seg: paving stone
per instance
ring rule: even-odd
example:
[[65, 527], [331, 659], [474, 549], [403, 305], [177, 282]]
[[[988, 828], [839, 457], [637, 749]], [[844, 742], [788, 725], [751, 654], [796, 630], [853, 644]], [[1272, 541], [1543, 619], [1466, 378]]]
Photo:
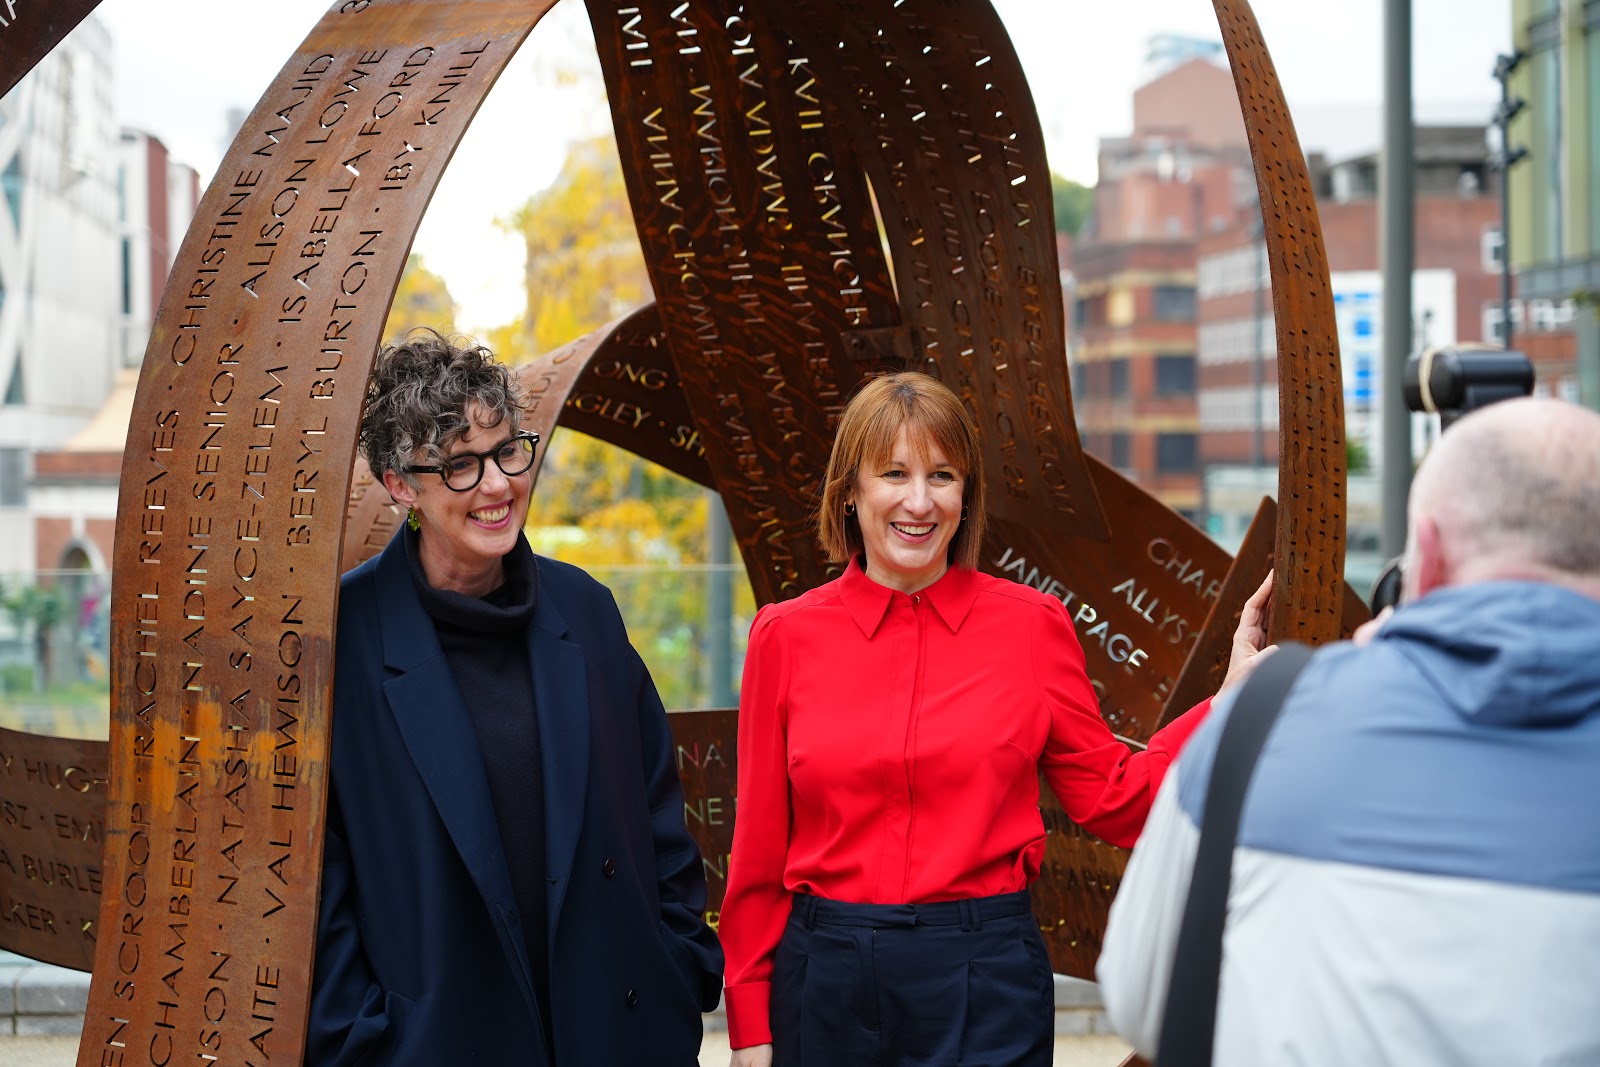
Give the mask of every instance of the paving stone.
[[16, 1035], [22, 1037], [64, 1037], [81, 1035], [83, 1019], [81, 1014], [45, 1014], [43, 1015], [20, 1015], [15, 1019]]
[[1054, 1032], [1059, 1035], [1087, 1035], [1093, 1033], [1093, 1020], [1094, 1012], [1080, 1009], [1068, 1009], [1056, 1011], [1054, 1022]]
[[14, 1010], [19, 1019], [32, 1015], [55, 1015], [82, 1014], [87, 1004], [90, 977], [87, 973], [40, 963], [24, 968], [16, 980]]
[[1058, 1010], [1064, 1007], [1077, 1008], [1099, 1008], [1103, 1003], [1096, 983], [1057, 974], [1054, 979], [1055, 989], [1055, 1000]]

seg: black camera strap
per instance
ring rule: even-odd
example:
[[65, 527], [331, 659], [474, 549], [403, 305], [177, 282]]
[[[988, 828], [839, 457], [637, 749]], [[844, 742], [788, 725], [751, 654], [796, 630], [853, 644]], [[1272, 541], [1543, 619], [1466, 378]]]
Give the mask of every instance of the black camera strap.
[[1233, 857], [1245, 795], [1258, 758], [1291, 687], [1314, 651], [1307, 645], [1287, 642], [1257, 666], [1238, 693], [1219, 738], [1207, 791], [1198, 845], [1173, 964], [1158, 1049], [1158, 1067], [1208, 1067], [1212, 1064], [1222, 948]]

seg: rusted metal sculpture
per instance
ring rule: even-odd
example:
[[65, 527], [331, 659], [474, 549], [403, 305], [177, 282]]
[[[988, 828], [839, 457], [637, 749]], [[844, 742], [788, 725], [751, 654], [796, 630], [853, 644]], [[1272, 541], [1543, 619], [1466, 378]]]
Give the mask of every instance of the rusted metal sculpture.
[[52, 49], [99, 4], [101, 0], [52, 0], [48, 4], [28, 3], [8, 3], [0, 13], [0, 98], [7, 94], [35, 64]]
[[[1080, 448], [1071, 416], [1048, 177], [1038, 122], [1018, 62], [991, 8], [884, 0], [792, 0], [755, 4], [588, 0], [628, 185], [658, 302], [521, 370], [539, 432], [570, 426], [631, 449], [723, 494], [759, 601], [787, 598], [832, 576], [812, 537], [812, 511], [838, 411], [868, 373], [909, 365], [941, 376], [968, 401], [984, 428], [995, 515], [985, 568], [1060, 596], [1072, 611], [1108, 723], [1135, 744], [1212, 679], [1237, 595], [1264, 566], [1270, 519], [1260, 521], [1239, 569], [1196, 529]], [[372, 353], [420, 214], [461, 132], [510, 53], [552, 2], [347, 0], [334, 4], [246, 121], [181, 248], [148, 350], [125, 455], [113, 601], [113, 718], [101, 911], [71, 953], [44, 934], [25, 945], [30, 954], [82, 966], [84, 936], [96, 937], [95, 978], [79, 1063], [129, 1062], [167, 1054], [299, 1061], [308, 993], [323, 801], [336, 575], [385, 544], [399, 517], [354, 454], [356, 420]], [[1310, 187], [1270, 61], [1245, 0], [1214, 0], [1240, 91], [1260, 185], [1277, 313], [1281, 421], [1280, 502], [1273, 534], [1279, 579], [1273, 635], [1325, 641], [1341, 632], [1343, 497], [1342, 398], [1327, 272]], [[1124, 858], [1046, 807], [1050, 841], [1036, 900], [1057, 970], [1088, 975]], [[690, 826], [700, 835], [715, 899], [731, 833], [734, 717], [728, 710], [676, 715]], [[53, 755], [57, 765], [89, 766], [91, 753]], [[60, 739], [29, 739], [41, 754]]]
[[106, 745], [102, 742], [33, 736], [0, 727], [0, 948], [82, 970], [90, 969], [95, 943], [94, 931], [100, 907], [107, 790]]
[[421, 214], [457, 142], [494, 79], [549, 3], [349, 2], [332, 7], [246, 120], [179, 251], [145, 358], [124, 457], [113, 592], [111, 770], [103, 901], [80, 1064], [213, 1055], [230, 1062], [299, 1062], [304, 1044], [324, 814], [336, 587], [356, 433], [372, 356]]

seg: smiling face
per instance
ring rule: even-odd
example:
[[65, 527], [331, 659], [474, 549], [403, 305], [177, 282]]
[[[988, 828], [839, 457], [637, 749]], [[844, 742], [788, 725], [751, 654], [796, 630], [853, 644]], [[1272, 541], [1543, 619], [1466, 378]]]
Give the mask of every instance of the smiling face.
[[865, 550], [867, 575], [881, 585], [912, 594], [936, 582], [949, 566], [949, 546], [961, 522], [965, 479], [935, 442], [918, 428], [903, 426], [896, 434], [889, 456], [862, 465], [848, 502], [854, 505]]
[[[529, 472], [507, 477], [492, 458], [485, 461], [483, 476], [477, 486], [463, 493], [451, 490], [437, 473], [415, 473], [418, 488], [412, 488], [393, 470], [384, 472], [384, 485], [401, 506], [414, 507], [420, 519], [419, 543], [422, 564], [430, 585], [480, 597], [504, 582], [502, 558], [514, 547], [529, 510], [532, 476]], [[493, 426], [484, 425], [485, 409], [473, 402], [467, 409], [470, 431], [447, 446], [439, 462], [448, 466], [451, 457], [490, 451], [508, 441], [519, 428], [506, 422]], [[428, 457], [417, 457], [416, 462], [432, 462]]]

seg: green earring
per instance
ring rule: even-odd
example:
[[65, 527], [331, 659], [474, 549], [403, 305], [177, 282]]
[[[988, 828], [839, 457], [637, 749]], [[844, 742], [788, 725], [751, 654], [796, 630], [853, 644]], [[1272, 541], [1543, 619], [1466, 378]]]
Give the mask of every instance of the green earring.
[[406, 523], [407, 527], [412, 531], [419, 531], [421, 526], [420, 517], [413, 506], [408, 508]]

